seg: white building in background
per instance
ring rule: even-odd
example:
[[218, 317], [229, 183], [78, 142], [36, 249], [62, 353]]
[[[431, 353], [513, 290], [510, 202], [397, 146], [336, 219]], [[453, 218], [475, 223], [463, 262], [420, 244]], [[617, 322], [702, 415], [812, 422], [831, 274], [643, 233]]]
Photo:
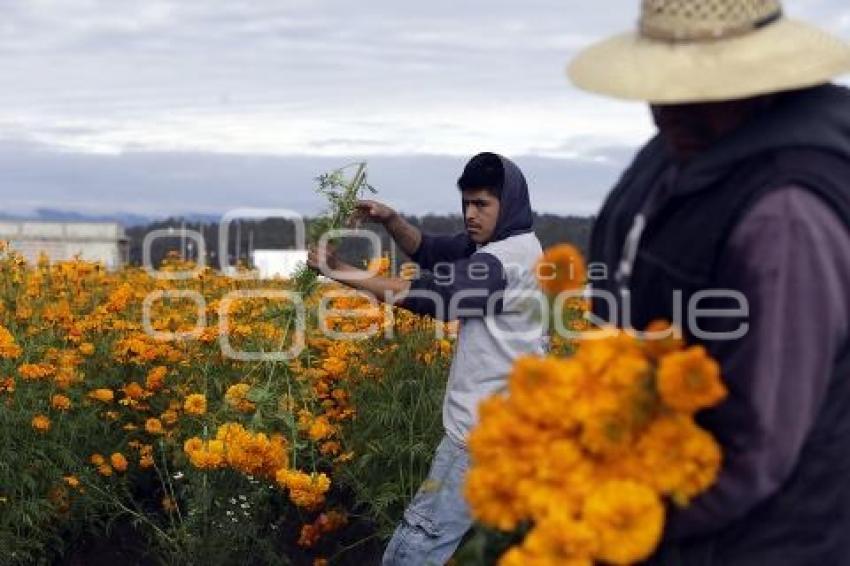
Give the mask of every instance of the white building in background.
[[252, 263], [262, 279], [270, 279], [276, 277], [287, 279], [292, 278], [300, 266], [306, 263], [307, 257], [307, 251], [301, 250], [252, 250]]
[[21, 254], [30, 262], [36, 262], [43, 252], [53, 261], [69, 260], [77, 256], [86, 261], [101, 262], [108, 269], [118, 269], [127, 264], [129, 256], [129, 241], [122, 226], [116, 222], [66, 222], [19, 220], [0, 220], [0, 241], [8, 241], [11, 248]]

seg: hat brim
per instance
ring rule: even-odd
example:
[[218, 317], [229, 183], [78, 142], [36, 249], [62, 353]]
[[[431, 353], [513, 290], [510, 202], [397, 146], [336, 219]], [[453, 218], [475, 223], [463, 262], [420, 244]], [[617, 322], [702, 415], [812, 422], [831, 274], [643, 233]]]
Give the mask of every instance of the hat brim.
[[806, 23], [788, 19], [783, 19], [754, 32], [729, 39], [687, 43], [673, 43], [650, 39], [635, 33], [621, 34], [585, 49], [568, 65], [568, 75], [575, 85], [585, 90], [624, 99], [639, 100], [661, 104], [677, 104], [741, 99], [759, 95], [798, 89], [825, 83], [850, 71], [850, 45]]

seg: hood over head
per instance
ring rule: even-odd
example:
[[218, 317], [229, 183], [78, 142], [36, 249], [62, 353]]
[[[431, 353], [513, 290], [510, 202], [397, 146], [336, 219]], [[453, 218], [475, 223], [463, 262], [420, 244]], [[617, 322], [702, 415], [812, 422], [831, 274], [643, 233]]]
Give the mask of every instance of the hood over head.
[[517, 165], [507, 158], [497, 154], [486, 152], [475, 156], [470, 162], [487, 157], [496, 157], [502, 164], [502, 175], [501, 184], [498, 188], [500, 192], [500, 212], [491, 242], [505, 239], [512, 236], [528, 233], [532, 231], [533, 223], [533, 216], [526, 179]]

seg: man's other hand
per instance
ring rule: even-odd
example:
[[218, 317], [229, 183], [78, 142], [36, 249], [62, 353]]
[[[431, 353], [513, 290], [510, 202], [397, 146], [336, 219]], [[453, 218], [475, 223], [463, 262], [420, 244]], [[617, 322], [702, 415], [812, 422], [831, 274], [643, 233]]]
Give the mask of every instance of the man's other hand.
[[356, 223], [363, 221], [385, 224], [395, 217], [396, 211], [389, 207], [379, 202], [370, 200], [361, 200], [356, 203], [353, 217]]
[[308, 267], [316, 270], [326, 275], [330, 272], [339, 268], [340, 263], [335, 254], [335, 249], [331, 246], [320, 246], [314, 245], [309, 247], [308, 251], [307, 262]]

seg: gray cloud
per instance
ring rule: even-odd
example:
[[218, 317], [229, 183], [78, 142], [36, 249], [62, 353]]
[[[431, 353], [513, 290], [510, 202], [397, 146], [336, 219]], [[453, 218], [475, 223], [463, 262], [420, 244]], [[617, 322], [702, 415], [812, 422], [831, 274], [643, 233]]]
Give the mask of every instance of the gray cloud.
[[[607, 0], [604, 4], [577, 1], [433, 0], [426, 2], [315, 0], [189, 1], [167, 0], [0, 0], [0, 81], [0, 130], [6, 142], [0, 144], [0, 192], [7, 206], [20, 209], [42, 204], [152, 212], [190, 211], [197, 206], [222, 207], [278, 204], [293, 207], [316, 207], [316, 201], [302, 192], [314, 174], [355, 158], [369, 158], [375, 180], [390, 198], [411, 209], [446, 210], [446, 204], [424, 202], [423, 189], [450, 185], [463, 158], [486, 148], [516, 156], [537, 182], [536, 205], [542, 211], [591, 211], [637, 144], [653, 130], [644, 107], [583, 94], [568, 86], [562, 70], [579, 47], [635, 24], [639, 0]], [[850, 36], [850, 9], [840, 0], [787, 1], [788, 12]]]
[[[246, 207], [285, 208], [307, 214], [318, 212], [324, 204], [313, 192], [315, 176], [364, 157], [338, 156], [329, 157], [179, 153], [128, 152], [120, 155], [105, 155], [57, 152], [36, 144], [0, 144], [0, 178], [4, 178], [4, 201], [16, 204], [5, 208], [6, 212], [20, 213], [42, 208], [67, 208], [92, 214], [131, 212], [154, 216], [164, 216], [175, 213], [200, 213], [219, 214], [227, 210]], [[419, 214], [428, 212], [459, 213], [459, 199], [455, 183], [465, 162], [464, 157], [431, 155], [387, 156], [366, 156], [370, 181], [379, 191], [378, 198], [405, 212]], [[527, 176], [535, 209], [544, 212], [592, 214], [624, 165], [629, 153], [628, 148], [609, 148], [606, 153], [617, 158], [604, 160], [558, 159], [535, 156], [520, 156], [515, 159]]]

